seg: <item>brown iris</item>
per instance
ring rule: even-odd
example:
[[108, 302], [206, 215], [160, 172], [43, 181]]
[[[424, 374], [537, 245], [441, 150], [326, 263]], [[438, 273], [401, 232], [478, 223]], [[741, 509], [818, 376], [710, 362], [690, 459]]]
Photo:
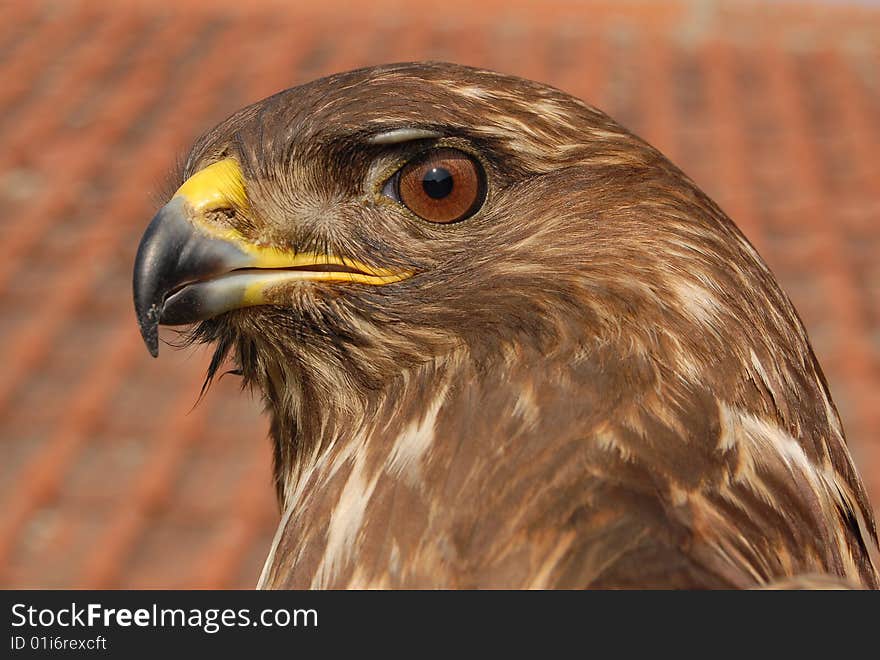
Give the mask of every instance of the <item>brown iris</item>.
[[447, 223], [461, 220], [475, 213], [484, 197], [485, 183], [483, 170], [475, 159], [460, 151], [448, 148], [442, 148], [427, 153], [406, 164], [399, 173], [398, 189], [400, 201], [419, 217], [430, 222]]

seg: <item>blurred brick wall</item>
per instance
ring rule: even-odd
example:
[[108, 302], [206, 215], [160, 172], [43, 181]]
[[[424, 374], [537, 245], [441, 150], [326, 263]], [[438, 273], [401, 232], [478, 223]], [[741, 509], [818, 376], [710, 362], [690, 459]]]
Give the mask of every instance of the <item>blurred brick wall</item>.
[[389, 0], [356, 3], [207, 0], [92, 2], [21, 2], [0, 2], [0, 432], [0, 587], [250, 587], [255, 583], [278, 517], [270, 486], [270, 450], [258, 403], [240, 393], [234, 377], [223, 378], [194, 409], [206, 362], [205, 352], [163, 350], [161, 360], [151, 361], [138, 336], [130, 301], [130, 270], [138, 238], [155, 209], [164, 178], [195, 136], [246, 103], [319, 75], [379, 62], [432, 58], [490, 67], [554, 84], [599, 106], [661, 148], [727, 210], [763, 254], [801, 312], [841, 410], [854, 452], [876, 500], [880, 494], [880, 13], [875, 2], [800, 3], [583, 1], [396, 2]]

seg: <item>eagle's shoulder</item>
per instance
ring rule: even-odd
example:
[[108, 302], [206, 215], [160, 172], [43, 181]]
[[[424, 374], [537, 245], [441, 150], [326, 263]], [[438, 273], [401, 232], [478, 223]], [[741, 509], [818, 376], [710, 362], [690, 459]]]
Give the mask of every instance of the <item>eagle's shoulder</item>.
[[[614, 361], [592, 358], [578, 382], [578, 389], [595, 392], [595, 400], [603, 404], [609, 391], [622, 393], [609, 405], [605, 402], [596, 425], [585, 429], [587, 464], [601, 485], [602, 495], [592, 499], [593, 510], [622, 521], [646, 538], [634, 552], [622, 552], [608, 562], [601, 577], [591, 583], [606, 586], [751, 586], [802, 574], [831, 574], [859, 585], [878, 586], [877, 536], [871, 509], [848, 452], [840, 423], [815, 360], [802, 373], [815, 372], [816, 378], [803, 380], [799, 395], [760, 385], [753, 363], [719, 364], [713, 376], [689, 379], [655, 362], [608, 365]], [[789, 402], [802, 401], [800, 409], [776, 405], [782, 395]]]

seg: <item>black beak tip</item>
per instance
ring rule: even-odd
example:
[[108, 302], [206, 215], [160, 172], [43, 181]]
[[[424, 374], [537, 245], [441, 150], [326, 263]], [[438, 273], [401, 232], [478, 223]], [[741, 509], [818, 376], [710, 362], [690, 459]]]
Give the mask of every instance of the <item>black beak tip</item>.
[[141, 324], [140, 327], [142, 337], [147, 348], [153, 358], [158, 358], [158, 329], [157, 324]]
[[155, 282], [148, 269], [145, 268], [139, 251], [135, 272], [134, 285], [134, 305], [140, 333], [147, 348], [154, 358], [158, 356], [158, 328], [161, 312], [161, 302], [157, 304], [156, 299], [162, 300], [154, 293]]
[[185, 235], [185, 224], [181, 218], [181, 202], [175, 200], [158, 211], [149, 224], [140, 242], [135, 259], [133, 274], [133, 294], [134, 306], [141, 335], [148, 350], [153, 357], [158, 357], [158, 329], [166, 292], [173, 284], [173, 276], [177, 261], [180, 243], [179, 235]]
[[149, 309], [145, 310], [137, 309], [138, 324], [142, 338], [149, 352], [154, 358], [158, 357], [158, 321], [159, 312], [153, 304]]

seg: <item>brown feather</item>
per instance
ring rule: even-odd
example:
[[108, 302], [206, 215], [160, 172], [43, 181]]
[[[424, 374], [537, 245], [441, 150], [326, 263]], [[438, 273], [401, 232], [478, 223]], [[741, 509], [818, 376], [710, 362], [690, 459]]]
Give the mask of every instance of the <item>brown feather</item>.
[[[274, 305], [235, 311], [200, 325], [195, 337], [230, 347], [246, 380], [261, 391], [273, 420], [277, 487], [284, 516], [261, 583], [265, 587], [751, 587], [806, 574], [830, 575], [863, 587], [878, 588], [877, 534], [863, 486], [850, 459], [838, 415], [800, 319], [759, 255], [722, 211], [662, 155], [599, 111], [557, 90], [513, 77], [448, 64], [424, 63], [379, 67], [340, 74], [280, 93], [232, 116], [198, 142], [187, 161], [186, 175], [231, 153], [246, 171], [250, 212], [231, 222], [253, 241], [302, 250], [334, 252], [372, 265], [416, 270], [416, 277], [386, 287], [295, 285], [277, 293]], [[452, 225], [432, 226], [375, 197], [375, 186], [409, 156], [433, 143], [468, 150], [481, 160], [490, 180], [485, 206], [473, 218]], [[367, 139], [378, 130], [428, 127], [446, 137], [407, 145], [377, 146]]]

